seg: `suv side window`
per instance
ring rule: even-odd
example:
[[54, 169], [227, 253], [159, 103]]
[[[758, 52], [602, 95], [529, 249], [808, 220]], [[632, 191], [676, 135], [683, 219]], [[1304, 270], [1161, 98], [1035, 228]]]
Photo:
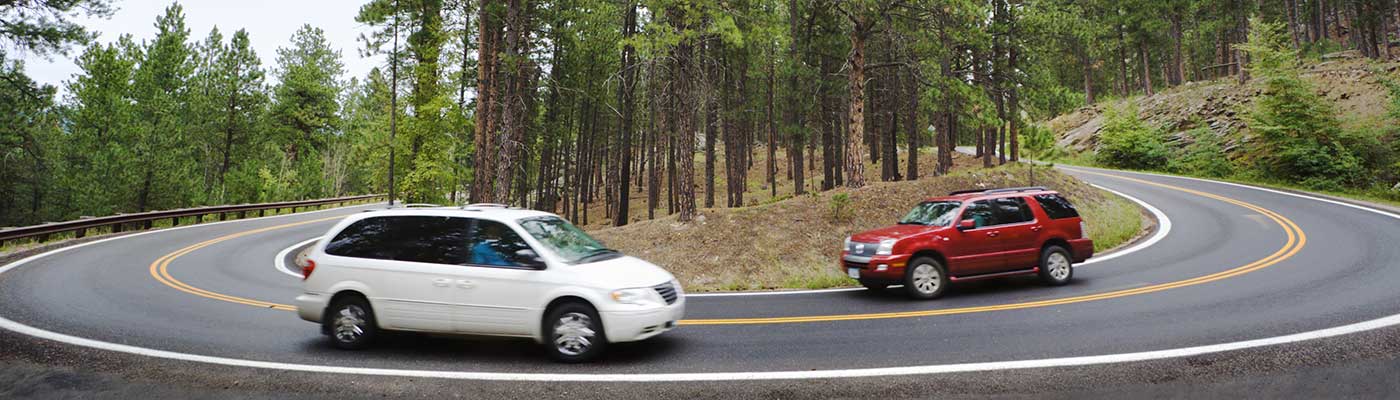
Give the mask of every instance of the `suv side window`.
[[1042, 194], [1034, 196], [1037, 202], [1045, 212], [1049, 218], [1054, 219], [1070, 218], [1079, 217], [1079, 213], [1070, 202], [1061, 196], [1054, 194]]
[[325, 249], [327, 254], [350, 257], [458, 265], [466, 264], [467, 258], [467, 230], [469, 221], [464, 218], [428, 216], [394, 216], [390, 217], [372, 217], [355, 222], [337, 234]]
[[969, 204], [964, 211], [961, 220], [974, 220], [974, 227], [977, 228], [1001, 224], [997, 220], [992, 206], [990, 202], [985, 200], [980, 200]]
[[997, 215], [997, 220], [999, 224], [1013, 224], [1033, 221], [1034, 217], [1024, 197], [1018, 197], [993, 198], [992, 203]]
[[521, 267], [528, 265], [527, 256], [518, 254], [522, 250], [532, 250], [529, 246], [516, 232], [500, 222], [476, 219], [473, 225], [469, 241], [471, 244], [468, 264], [492, 266]]

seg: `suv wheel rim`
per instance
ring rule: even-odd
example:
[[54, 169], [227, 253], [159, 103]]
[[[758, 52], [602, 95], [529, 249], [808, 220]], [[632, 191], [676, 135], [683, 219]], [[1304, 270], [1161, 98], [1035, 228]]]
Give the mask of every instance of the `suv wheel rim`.
[[554, 323], [553, 336], [555, 347], [560, 353], [571, 356], [576, 356], [587, 352], [592, 346], [596, 333], [593, 329], [590, 317], [581, 313], [571, 312], [563, 315]]
[[1059, 252], [1053, 252], [1048, 258], [1047, 262], [1050, 275], [1054, 280], [1063, 280], [1067, 279], [1070, 273], [1070, 263], [1065, 255]]
[[936, 267], [929, 264], [921, 264], [915, 268], [913, 272], [914, 284], [917, 290], [926, 294], [935, 292], [938, 288], [940, 283], [940, 278]]
[[334, 323], [334, 334], [336, 339], [341, 342], [348, 343], [352, 343], [357, 341], [364, 335], [366, 327], [366, 322], [365, 311], [360, 307], [356, 305], [347, 305], [339, 310]]

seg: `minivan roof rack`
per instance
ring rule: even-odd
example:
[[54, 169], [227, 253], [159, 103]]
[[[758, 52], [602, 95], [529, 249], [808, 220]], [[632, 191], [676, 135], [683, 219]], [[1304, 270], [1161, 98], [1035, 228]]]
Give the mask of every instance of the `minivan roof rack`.
[[1010, 193], [1028, 191], [1040, 191], [1049, 190], [1045, 187], [1041, 186], [1030, 186], [1028, 187], [994, 188], [995, 189], [982, 189], [960, 190], [949, 193], [950, 196], [973, 193], [984, 193], [988, 194], [1001, 193]]
[[474, 208], [510, 208], [510, 206], [505, 204], [495, 203], [474, 203], [472, 204], [467, 204], [462, 206], [461, 209]]

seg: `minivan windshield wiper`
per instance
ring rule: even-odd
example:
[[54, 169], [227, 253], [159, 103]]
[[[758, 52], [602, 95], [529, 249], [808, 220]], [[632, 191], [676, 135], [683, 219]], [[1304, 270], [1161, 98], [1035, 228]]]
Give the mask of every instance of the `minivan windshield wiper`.
[[588, 252], [585, 256], [578, 259], [577, 263], [585, 263], [595, 261], [599, 261], [613, 258], [622, 254], [619, 251], [606, 248], [599, 248]]

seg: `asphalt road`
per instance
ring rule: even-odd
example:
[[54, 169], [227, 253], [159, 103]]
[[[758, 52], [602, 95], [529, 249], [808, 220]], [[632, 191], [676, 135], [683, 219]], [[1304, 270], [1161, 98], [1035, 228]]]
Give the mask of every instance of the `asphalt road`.
[[[1172, 220], [1173, 229], [1162, 241], [1132, 254], [1078, 268], [1072, 285], [1047, 288], [1026, 277], [956, 285], [942, 300], [912, 302], [896, 292], [850, 291], [785, 295], [688, 298], [688, 319], [708, 324], [691, 324], [652, 340], [618, 346], [601, 362], [577, 366], [551, 363], [530, 341], [448, 338], [398, 333], [368, 351], [348, 352], [333, 349], [313, 325], [287, 311], [198, 296], [162, 283], [152, 275], [153, 264], [167, 255], [216, 238], [223, 239], [180, 254], [165, 267], [170, 276], [201, 291], [284, 305], [299, 292], [299, 280], [272, 267], [277, 252], [293, 244], [323, 234], [338, 216], [361, 211], [364, 207], [206, 225], [132, 236], [75, 248], [31, 261], [0, 275], [0, 317], [29, 327], [97, 341], [193, 355], [308, 365], [428, 371], [580, 374], [736, 373], [845, 370], [1050, 359], [1167, 350], [1281, 336], [1357, 323], [1400, 313], [1400, 221], [1353, 208], [1225, 184], [1133, 173], [1071, 169], [1081, 179], [1134, 196], [1157, 207]], [[1304, 381], [1310, 389], [1337, 387], [1321, 394], [1395, 396], [1400, 389], [1395, 328], [1229, 353], [1134, 363], [937, 375], [743, 383], [747, 394], [786, 397], [886, 393], [915, 397], [928, 394], [1039, 394], [1119, 396], [1143, 391], [1166, 395], [1228, 393], [1261, 394]], [[0, 338], [0, 362], [11, 359], [16, 367], [0, 379], [29, 395], [69, 393], [43, 380], [69, 373], [95, 381], [99, 392], [145, 391], [139, 385], [207, 387], [230, 376], [289, 376], [289, 381], [310, 380], [322, 374], [207, 365], [185, 361], [156, 360], [46, 341], [8, 332]], [[707, 383], [585, 386], [584, 394], [677, 394], [680, 389], [714, 394], [725, 382]], [[427, 378], [356, 376], [366, 394], [423, 395], [408, 387]], [[560, 395], [527, 382], [475, 382], [468, 386], [499, 395]], [[306, 385], [287, 388], [260, 381], [261, 396], [329, 394], [345, 389]], [[173, 382], [130, 372], [135, 369], [219, 371], [218, 376], [180, 371]], [[1170, 386], [1177, 379], [1219, 375], [1206, 392], [1194, 385]], [[84, 365], [83, 360], [117, 360], [97, 366]], [[1318, 393], [1291, 389], [1274, 395], [1293, 395]], [[792, 322], [789, 317], [809, 317], [816, 322]], [[169, 388], [172, 398], [190, 394]]]

